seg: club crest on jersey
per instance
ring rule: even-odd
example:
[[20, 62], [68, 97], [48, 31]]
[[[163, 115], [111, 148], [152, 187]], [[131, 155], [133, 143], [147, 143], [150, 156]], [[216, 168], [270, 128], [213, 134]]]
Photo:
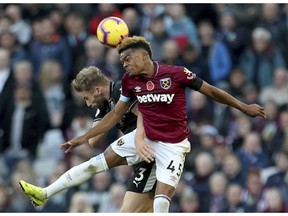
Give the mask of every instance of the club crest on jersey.
[[155, 86], [153, 82], [152, 81], [148, 81], [146, 84], [146, 86], [148, 91], [152, 91], [153, 90]]
[[121, 146], [125, 143], [123, 139], [122, 138], [117, 141], [117, 146]]
[[162, 78], [164, 79], [160, 79], [160, 85], [163, 89], [168, 90], [171, 86], [172, 82], [171, 84], [171, 78]]

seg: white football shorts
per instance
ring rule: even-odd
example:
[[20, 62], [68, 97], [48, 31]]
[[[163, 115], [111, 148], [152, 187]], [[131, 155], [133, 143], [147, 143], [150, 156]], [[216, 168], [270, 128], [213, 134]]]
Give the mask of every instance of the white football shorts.
[[[151, 139], [146, 138], [147, 143], [154, 148], [155, 152], [156, 172], [156, 176], [157, 180], [161, 182], [169, 185], [176, 188], [180, 180], [184, 165], [185, 160], [185, 156], [189, 153], [191, 149], [190, 143], [187, 138], [179, 143], [172, 143], [156, 142], [149, 140]], [[128, 165], [133, 165], [143, 161], [136, 152], [134, 141], [135, 134], [136, 130], [135, 130], [119, 138], [111, 144], [112, 149], [120, 156], [126, 158]]]

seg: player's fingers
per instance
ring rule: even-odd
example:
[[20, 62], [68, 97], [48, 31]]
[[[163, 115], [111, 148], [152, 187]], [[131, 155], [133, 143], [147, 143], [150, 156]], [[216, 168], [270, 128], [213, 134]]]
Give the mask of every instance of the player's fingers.
[[60, 149], [66, 149], [67, 147], [67, 143], [62, 143], [64, 144], [60, 144]]

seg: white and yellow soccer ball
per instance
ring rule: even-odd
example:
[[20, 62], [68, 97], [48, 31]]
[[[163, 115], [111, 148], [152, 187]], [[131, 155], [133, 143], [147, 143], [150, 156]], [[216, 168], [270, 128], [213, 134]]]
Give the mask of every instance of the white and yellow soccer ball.
[[129, 35], [129, 30], [127, 24], [121, 19], [117, 17], [111, 16], [103, 19], [99, 24], [97, 28], [97, 32], [96, 32], [98, 40], [104, 45], [111, 48], [115, 48], [120, 42], [121, 44], [121, 40]]

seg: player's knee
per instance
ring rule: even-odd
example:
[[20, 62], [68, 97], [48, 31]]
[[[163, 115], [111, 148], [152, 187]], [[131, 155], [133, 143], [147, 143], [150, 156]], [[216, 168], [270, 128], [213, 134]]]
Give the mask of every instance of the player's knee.
[[87, 162], [86, 167], [86, 171], [91, 171], [97, 173], [107, 170], [108, 170], [108, 167], [104, 156], [102, 152], [101, 154], [97, 155], [97, 156], [92, 158], [88, 161]]
[[171, 201], [169, 197], [163, 194], [159, 194], [154, 197], [154, 201], [153, 205], [154, 213], [168, 213], [169, 211], [170, 203]]

